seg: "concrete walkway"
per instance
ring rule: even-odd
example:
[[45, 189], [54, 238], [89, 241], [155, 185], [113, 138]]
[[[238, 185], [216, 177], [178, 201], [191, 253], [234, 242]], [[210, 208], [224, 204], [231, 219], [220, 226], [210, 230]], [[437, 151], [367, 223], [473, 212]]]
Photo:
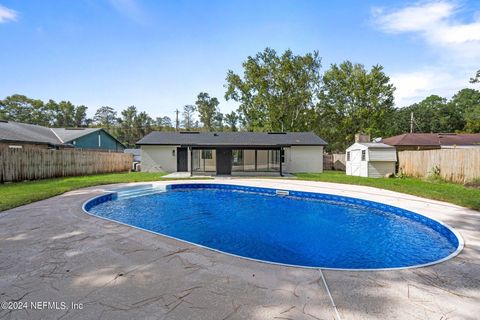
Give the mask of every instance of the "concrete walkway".
[[[0, 310], [0, 319], [268, 319], [480, 319], [480, 213], [453, 205], [373, 188], [296, 180], [266, 179], [233, 179], [214, 183], [240, 184], [340, 194], [392, 204], [444, 221], [462, 234], [466, 244], [464, 250], [455, 258], [433, 266], [396, 271], [359, 272], [303, 269], [260, 263], [226, 255], [87, 215], [81, 209], [83, 202], [92, 197], [120, 186], [106, 186], [83, 189], [0, 213], [0, 302], [5, 301], [27, 303], [29, 308], [21, 310]], [[51, 302], [42, 310], [32, 310], [39, 302]], [[67, 304], [63, 311], [61, 303]], [[177, 183], [173, 181], [158, 184]]]

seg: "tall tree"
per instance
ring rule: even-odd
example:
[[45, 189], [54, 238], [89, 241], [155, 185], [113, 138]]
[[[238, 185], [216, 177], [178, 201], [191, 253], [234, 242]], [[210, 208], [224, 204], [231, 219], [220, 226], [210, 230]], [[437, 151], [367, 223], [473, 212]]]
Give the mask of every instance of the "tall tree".
[[117, 124], [118, 121], [117, 116], [117, 112], [111, 107], [107, 106], [103, 106], [98, 109], [97, 110], [94, 116], [93, 120], [95, 125], [99, 126], [106, 129], [109, 129]]
[[319, 71], [321, 67], [321, 60], [317, 51], [303, 55], [294, 55], [290, 49], [279, 56], [273, 49], [267, 48], [262, 52], [258, 53], [255, 57], [248, 57], [243, 64], [243, 77], [230, 70], [227, 75], [227, 90], [225, 96], [227, 100], [231, 99], [240, 103], [238, 110], [243, 126], [250, 131], [303, 131], [309, 128], [313, 113], [319, 89], [321, 77]]
[[339, 65], [334, 64], [323, 74], [323, 84], [316, 110], [316, 123], [314, 127], [315, 131], [329, 142], [328, 149], [335, 151], [342, 151], [354, 141], [354, 135], [359, 132], [368, 133], [373, 137], [380, 137], [389, 133], [394, 112], [394, 98], [393, 94], [395, 89], [388, 76], [384, 74], [382, 66], [375, 65], [368, 71], [360, 64], [354, 64], [349, 61], [345, 61]]
[[145, 112], [140, 112], [135, 118], [135, 138], [137, 141], [146, 135], [153, 131], [153, 119]]
[[214, 118], [214, 125], [213, 127], [215, 131], [220, 131], [220, 132], [224, 130], [224, 115], [220, 112], [216, 112]]
[[41, 100], [29, 98], [23, 95], [14, 94], [14, 95], [6, 97], [4, 100], [0, 100], [0, 119], [9, 120], [19, 122], [48, 126], [52, 120], [52, 114]]
[[157, 117], [155, 121], [156, 129], [156, 130], [165, 131], [173, 131], [173, 126], [171, 118], [167, 116], [163, 116], [165, 117]]
[[480, 71], [479, 69], [476, 73], [476, 75], [470, 79], [470, 83], [479, 83], [480, 81]]
[[480, 91], [474, 89], [466, 88], [461, 90], [453, 96], [449, 103], [449, 104], [453, 105], [454, 111], [462, 117], [464, 126], [462, 130], [471, 133], [480, 133]]
[[135, 123], [137, 115], [137, 108], [134, 106], [130, 106], [121, 112], [121, 118], [119, 118], [119, 139], [123, 142], [129, 146], [134, 146], [136, 141], [135, 128]]
[[183, 116], [182, 122], [182, 126], [188, 131], [190, 131], [194, 126], [195, 128], [194, 116], [195, 110], [196, 112], [196, 107], [193, 105], [186, 105], [183, 107], [182, 118]]
[[62, 101], [57, 104], [57, 108], [55, 111], [55, 123], [54, 125], [58, 127], [74, 127], [75, 125], [75, 106], [69, 101]]
[[87, 114], [86, 112], [88, 108], [86, 106], [82, 105], [75, 107], [74, 119], [75, 127], [84, 127], [88, 126], [91, 122], [91, 121], [92, 120], [87, 118]]
[[228, 126], [230, 130], [230, 131], [234, 132], [238, 131], [237, 126], [238, 120], [238, 116], [233, 110], [232, 112], [225, 115], [225, 121]]
[[467, 97], [467, 92], [461, 91], [448, 102], [446, 98], [435, 95], [431, 95], [419, 102], [403, 108], [397, 109], [393, 125], [394, 134], [400, 134], [410, 131], [411, 113], [413, 113], [414, 122], [413, 125], [414, 132], [419, 133], [441, 133], [463, 131], [465, 124], [464, 115], [470, 103]]
[[214, 122], [218, 120], [218, 112], [219, 114], [218, 107], [219, 103], [218, 99], [214, 97], [210, 97], [208, 93], [202, 92], [197, 96], [197, 101], [195, 102], [196, 108], [198, 112], [200, 121], [202, 122], [204, 128], [208, 131], [217, 130], [218, 125], [217, 123], [217, 127]]
[[469, 133], [480, 133], [480, 105], [477, 105], [477, 106], [473, 108], [466, 112], [465, 117], [465, 125], [464, 130]]

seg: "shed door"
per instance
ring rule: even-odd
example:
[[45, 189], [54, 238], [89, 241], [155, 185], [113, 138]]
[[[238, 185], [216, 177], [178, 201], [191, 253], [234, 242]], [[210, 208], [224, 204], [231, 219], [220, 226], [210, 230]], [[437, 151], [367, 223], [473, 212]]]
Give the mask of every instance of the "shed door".
[[351, 162], [351, 175], [356, 176], [361, 176], [361, 168], [362, 164], [361, 157], [361, 150], [353, 150], [350, 152]]

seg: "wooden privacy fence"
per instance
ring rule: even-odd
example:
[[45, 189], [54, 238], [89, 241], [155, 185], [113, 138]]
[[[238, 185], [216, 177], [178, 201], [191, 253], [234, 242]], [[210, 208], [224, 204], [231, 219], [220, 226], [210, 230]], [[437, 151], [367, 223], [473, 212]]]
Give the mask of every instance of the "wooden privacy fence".
[[399, 171], [409, 176], [420, 177], [425, 177], [437, 173], [445, 180], [459, 183], [463, 183], [474, 180], [476, 178], [480, 178], [480, 148], [456, 149], [441, 149], [417, 151], [402, 151], [398, 153]]
[[345, 158], [345, 154], [324, 154], [323, 159], [323, 169], [326, 170], [338, 170], [345, 171], [346, 165]]
[[120, 172], [129, 171], [132, 166], [132, 155], [123, 153], [113, 153], [68, 149], [58, 150], [31, 148], [17, 149], [12, 149], [7, 146], [0, 146], [0, 182], [31, 180], [57, 177], [87, 175], [103, 173]]

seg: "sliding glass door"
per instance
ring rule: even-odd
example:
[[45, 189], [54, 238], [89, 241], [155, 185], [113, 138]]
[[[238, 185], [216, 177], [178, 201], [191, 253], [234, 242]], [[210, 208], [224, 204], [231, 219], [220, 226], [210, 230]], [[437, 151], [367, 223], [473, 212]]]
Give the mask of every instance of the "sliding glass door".
[[232, 172], [267, 172], [271, 171], [276, 172], [280, 171], [280, 149], [232, 149]]
[[192, 172], [216, 172], [216, 150], [212, 149], [193, 149], [192, 152]]

